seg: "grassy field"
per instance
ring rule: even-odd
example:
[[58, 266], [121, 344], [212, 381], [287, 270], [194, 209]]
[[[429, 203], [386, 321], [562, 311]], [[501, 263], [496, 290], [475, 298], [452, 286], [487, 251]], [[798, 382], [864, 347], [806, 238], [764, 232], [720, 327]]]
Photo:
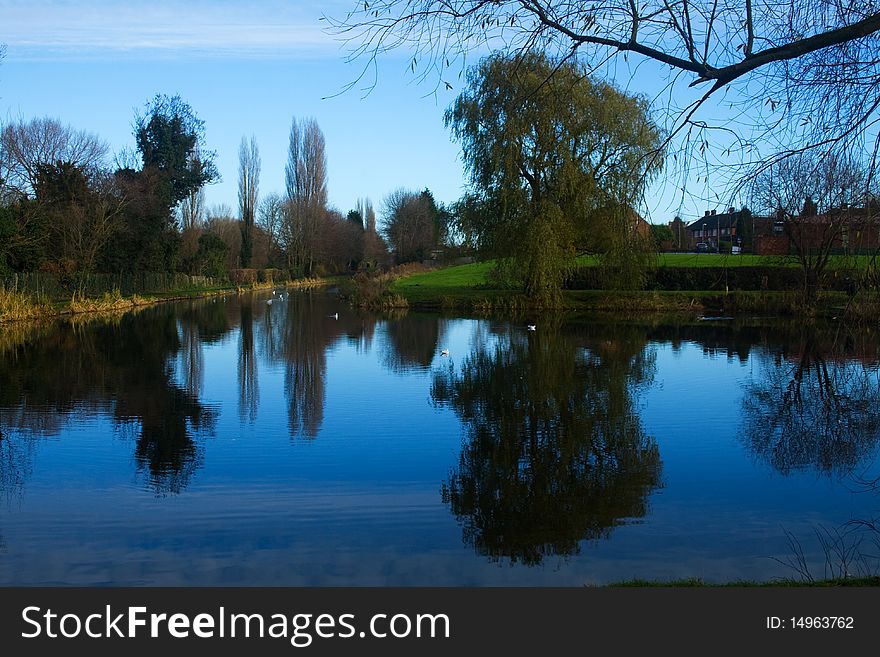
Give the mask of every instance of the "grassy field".
[[[716, 314], [757, 314], [787, 316], [798, 314], [802, 309], [798, 291], [724, 290], [632, 291], [583, 290], [564, 290], [560, 309], [578, 312], [694, 312]], [[405, 305], [424, 308], [455, 308], [472, 312], [517, 312], [535, 309], [520, 291], [495, 289], [490, 285], [488, 276], [493, 262], [454, 266], [406, 275], [390, 282], [389, 291]], [[672, 267], [798, 266], [781, 258], [747, 255], [688, 254], [660, 254], [658, 265]], [[849, 300], [843, 291], [824, 291], [817, 308], [817, 314], [837, 315], [849, 306]], [[830, 266], [866, 265], [869, 258], [853, 259], [835, 258]], [[876, 302], [862, 308], [863, 313], [873, 314], [877, 313]], [[588, 267], [595, 263], [594, 259], [581, 257], [578, 265]]]
[[480, 263], [453, 266], [410, 275], [398, 279], [392, 286], [392, 290], [401, 293], [409, 291], [417, 291], [421, 287], [439, 291], [479, 287], [487, 284], [487, 276], [493, 265], [492, 261]]
[[[486, 287], [488, 283], [487, 276], [493, 265], [491, 261], [472, 264], [453, 266], [407, 276], [396, 281], [392, 287], [393, 291], [404, 295], [415, 294], [428, 288], [440, 294], [467, 289]], [[662, 267], [741, 267], [745, 266], [798, 267], [794, 259], [775, 256], [760, 256], [748, 254], [732, 255], [721, 254], [665, 253], [658, 256], [658, 265]], [[858, 256], [852, 257], [832, 256], [829, 267], [866, 267], [870, 261], [869, 256]], [[596, 264], [595, 256], [580, 256], [577, 261], [578, 266], [592, 266]]]

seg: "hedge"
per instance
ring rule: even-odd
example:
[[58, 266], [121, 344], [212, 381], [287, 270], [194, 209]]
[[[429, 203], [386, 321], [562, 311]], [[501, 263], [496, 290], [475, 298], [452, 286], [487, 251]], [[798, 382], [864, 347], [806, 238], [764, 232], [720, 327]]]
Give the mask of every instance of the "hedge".
[[[787, 290], [797, 289], [803, 286], [803, 271], [795, 267], [761, 266], [742, 266], [733, 268], [715, 267], [661, 267], [647, 271], [644, 289], [660, 291], [691, 290]], [[600, 267], [586, 266], [577, 268], [566, 284], [566, 289], [579, 290], [606, 289], [606, 280], [613, 280], [613, 276]], [[851, 290], [854, 281], [860, 280], [861, 276], [859, 271], [835, 269], [827, 272], [826, 288], [843, 291]]]

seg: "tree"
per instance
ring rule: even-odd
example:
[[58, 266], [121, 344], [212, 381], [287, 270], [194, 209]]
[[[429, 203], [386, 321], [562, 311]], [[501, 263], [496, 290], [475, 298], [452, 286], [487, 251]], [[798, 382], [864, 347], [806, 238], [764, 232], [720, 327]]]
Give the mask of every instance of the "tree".
[[[355, 58], [364, 58], [370, 67], [379, 54], [404, 46], [411, 55], [413, 70], [424, 76], [434, 75], [449, 87], [450, 69], [472, 52], [496, 48], [509, 55], [537, 49], [564, 58], [579, 58], [610, 77], [621, 75], [628, 80], [634, 68], [650, 62], [649, 74], [665, 86], [656, 96], [657, 111], [668, 115], [667, 136], [681, 135], [680, 146], [687, 151], [677, 164], [686, 169], [692, 153], [706, 158], [710, 144], [727, 134], [735, 148], [726, 154], [726, 165], [747, 164], [759, 169], [779, 158], [778, 151], [764, 156], [760, 144], [785, 143], [788, 154], [803, 149], [846, 151], [877, 135], [871, 130], [880, 110], [880, 60], [875, 56], [880, 48], [880, 1], [868, 0], [850, 3], [822, 0], [793, 3], [758, 3], [753, 0], [677, 0], [653, 0], [586, 3], [563, 0], [376, 0], [358, 4], [347, 16], [330, 21], [351, 44]], [[729, 89], [724, 105], [706, 103], [711, 97]], [[730, 124], [731, 110], [738, 115]]]
[[135, 135], [137, 147], [142, 159], [144, 169], [152, 168], [158, 171], [164, 184], [168, 207], [173, 207], [192, 191], [219, 179], [219, 175], [213, 160], [214, 154], [204, 148], [204, 122], [197, 117], [190, 106], [178, 96], [157, 95], [135, 119]]
[[653, 224], [650, 226], [651, 234], [651, 239], [653, 243], [653, 247], [658, 250], [671, 247], [674, 242], [674, 235], [672, 229], [667, 225], [659, 225]]
[[125, 205], [113, 178], [107, 175], [91, 184], [84, 169], [67, 162], [58, 162], [54, 165], [44, 164], [38, 165], [35, 192], [40, 211], [48, 218], [49, 242], [48, 251], [54, 261], [64, 263], [72, 272], [89, 273], [95, 272], [101, 253], [121, 227], [121, 215]]
[[229, 248], [226, 242], [218, 235], [212, 232], [206, 232], [198, 238], [198, 250], [196, 254], [196, 261], [199, 275], [222, 278], [229, 274], [226, 261]]
[[96, 176], [104, 168], [108, 147], [100, 138], [90, 133], [66, 126], [56, 119], [45, 117], [27, 121], [21, 120], [5, 126], [0, 134], [0, 179], [5, 190], [2, 196], [33, 196], [39, 170], [40, 165], [54, 165], [63, 161], [80, 170], [88, 177]]
[[271, 193], [263, 198], [259, 205], [258, 222], [259, 227], [264, 231], [268, 237], [268, 259], [270, 263], [274, 262], [275, 254], [279, 250], [280, 239], [285, 217], [285, 201], [278, 193]]
[[283, 242], [288, 254], [288, 265], [302, 270], [307, 274], [313, 273], [318, 236], [318, 226], [326, 211], [327, 201], [327, 168], [324, 137], [315, 119], [298, 120], [294, 117], [291, 127], [285, 177], [288, 206], [285, 215]]
[[184, 231], [196, 229], [204, 223], [205, 219], [205, 199], [204, 186], [193, 190], [180, 202], [178, 210], [179, 219], [181, 227]]
[[[181, 228], [185, 231], [196, 229], [204, 223], [205, 217], [205, 200], [204, 185], [190, 190], [188, 194], [182, 199], [179, 205], [178, 210]], [[194, 160], [193, 167], [198, 169], [201, 157], [197, 148], [191, 157]]]
[[[223, 256], [223, 271], [227, 272], [240, 267], [240, 255], [242, 247], [242, 235], [240, 222], [233, 211], [228, 205], [221, 204], [213, 206], [209, 213], [205, 231], [219, 238], [226, 246]], [[216, 274], [208, 274], [213, 276]]]
[[436, 206], [429, 192], [416, 192], [399, 189], [389, 194], [385, 201], [384, 213], [385, 217], [384, 235], [394, 252], [396, 263], [402, 263], [425, 260], [428, 256], [428, 252], [436, 246], [435, 223]]
[[826, 281], [830, 258], [836, 248], [840, 248], [848, 228], [848, 213], [838, 211], [848, 206], [869, 205], [869, 166], [854, 159], [833, 155], [822, 158], [811, 152], [804, 152], [779, 161], [758, 176], [752, 186], [753, 202], [783, 222], [784, 230], [789, 239], [790, 249], [801, 270], [803, 277], [803, 300], [806, 306], [812, 306]]
[[388, 247], [377, 231], [376, 215], [370, 198], [365, 198], [358, 202], [359, 211], [363, 214], [364, 230], [362, 244], [361, 269], [373, 270], [386, 264], [389, 259]]
[[239, 150], [239, 181], [238, 188], [239, 210], [241, 221], [242, 242], [241, 251], [241, 267], [246, 268], [251, 267], [251, 260], [253, 249], [253, 231], [257, 202], [261, 164], [259, 150], [254, 136], [252, 136], [249, 143], [243, 136]]
[[320, 239], [318, 244], [317, 259], [327, 266], [336, 271], [356, 270], [360, 261], [363, 250], [363, 231], [359, 225], [344, 217], [337, 210], [328, 210], [319, 223], [319, 231]]
[[214, 154], [206, 149], [204, 143], [204, 125], [189, 105], [178, 96], [157, 95], [135, 118], [134, 136], [143, 167], [138, 171], [128, 167], [117, 171], [117, 178], [127, 197], [131, 199], [126, 211], [126, 232], [116, 256], [116, 268], [123, 270], [170, 271], [177, 267], [181, 235], [176, 224], [175, 208], [187, 199], [186, 204], [198, 203], [198, 192], [205, 185], [220, 178], [213, 160]]
[[648, 116], [647, 101], [627, 95], [605, 83], [592, 80], [581, 65], [565, 61], [555, 62], [542, 55], [529, 52], [520, 57], [490, 56], [468, 73], [468, 87], [446, 112], [446, 122], [461, 143], [473, 193], [498, 212], [478, 215], [484, 222], [464, 230], [476, 236], [479, 247], [497, 257], [520, 279], [532, 300], [554, 304], [565, 277], [573, 263], [577, 244], [589, 243], [590, 234], [614, 217], [617, 230], [610, 235], [626, 234], [632, 206], [640, 202], [647, 180], [660, 169], [661, 160], [651, 155], [660, 148], [661, 133]]

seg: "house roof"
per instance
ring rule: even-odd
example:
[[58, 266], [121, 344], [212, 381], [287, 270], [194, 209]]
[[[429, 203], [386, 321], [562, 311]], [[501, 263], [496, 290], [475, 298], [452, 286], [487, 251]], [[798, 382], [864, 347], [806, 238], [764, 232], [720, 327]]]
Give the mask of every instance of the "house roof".
[[689, 223], [686, 228], [689, 231], [701, 231], [705, 228], [709, 230], [717, 230], [720, 226], [722, 229], [735, 227], [738, 220], [750, 216], [747, 210], [740, 210], [740, 211], [711, 214], [705, 215]]
[[825, 212], [809, 216], [800, 216], [796, 218], [797, 222], [811, 224], [825, 224], [836, 222], [854, 225], [858, 224], [873, 225], [880, 223], [880, 215], [875, 211], [870, 208], [849, 206], [847, 207], [832, 208]]

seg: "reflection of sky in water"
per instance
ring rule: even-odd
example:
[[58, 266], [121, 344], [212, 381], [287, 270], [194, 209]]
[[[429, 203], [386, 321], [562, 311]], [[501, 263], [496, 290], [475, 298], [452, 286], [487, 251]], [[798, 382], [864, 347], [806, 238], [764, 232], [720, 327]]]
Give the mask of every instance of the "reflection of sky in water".
[[[876, 512], [877, 494], [853, 493], [839, 480], [808, 469], [783, 476], [746, 450], [739, 436], [744, 385], [759, 371], [754, 354], [744, 362], [685, 340], [675, 352], [667, 341], [650, 345], [656, 356], [652, 381], [634, 393], [644, 432], [658, 440], [662, 487], [650, 494], [645, 518], [623, 519], [607, 538], [582, 544], [580, 554], [549, 557], [535, 567], [491, 562], [462, 543], [462, 528], [440, 497], [440, 488], [458, 462], [464, 436], [461, 422], [449, 407], [431, 404], [432, 374], [440, 367], [458, 371], [476, 342], [494, 343], [504, 323], [441, 319], [430, 364], [409, 363], [399, 354], [389, 358], [388, 323], [380, 321], [371, 335], [348, 335], [339, 321], [338, 333], [326, 344], [323, 416], [315, 438], [290, 434], [286, 388], [289, 371], [257, 334], [255, 345], [259, 404], [254, 421], [239, 414], [239, 328], [236, 324], [221, 339], [202, 345], [200, 402], [219, 413], [212, 431], [192, 438], [201, 453], [198, 467], [179, 494], [155, 494], [133, 456], [138, 427], [119, 428], [107, 415], [75, 414], [56, 435], [30, 439], [12, 429], [5, 440], [32, 441], [27, 476], [19, 492], [8, 490], [0, 510], [0, 582], [9, 584], [452, 585], [576, 585], [632, 578], [703, 577], [712, 581], [796, 575], [769, 558], [790, 555], [783, 530], [793, 531], [817, 557], [809, 541], [816, 525], [832, 526]], [[176, 355], [167, 360], [179, 385], [185, 385]], [[259, 335], [264, 316], [256, 312], [254, 330]], [[320, 305], [313, 312], [330, 315], [331, 305]]]

